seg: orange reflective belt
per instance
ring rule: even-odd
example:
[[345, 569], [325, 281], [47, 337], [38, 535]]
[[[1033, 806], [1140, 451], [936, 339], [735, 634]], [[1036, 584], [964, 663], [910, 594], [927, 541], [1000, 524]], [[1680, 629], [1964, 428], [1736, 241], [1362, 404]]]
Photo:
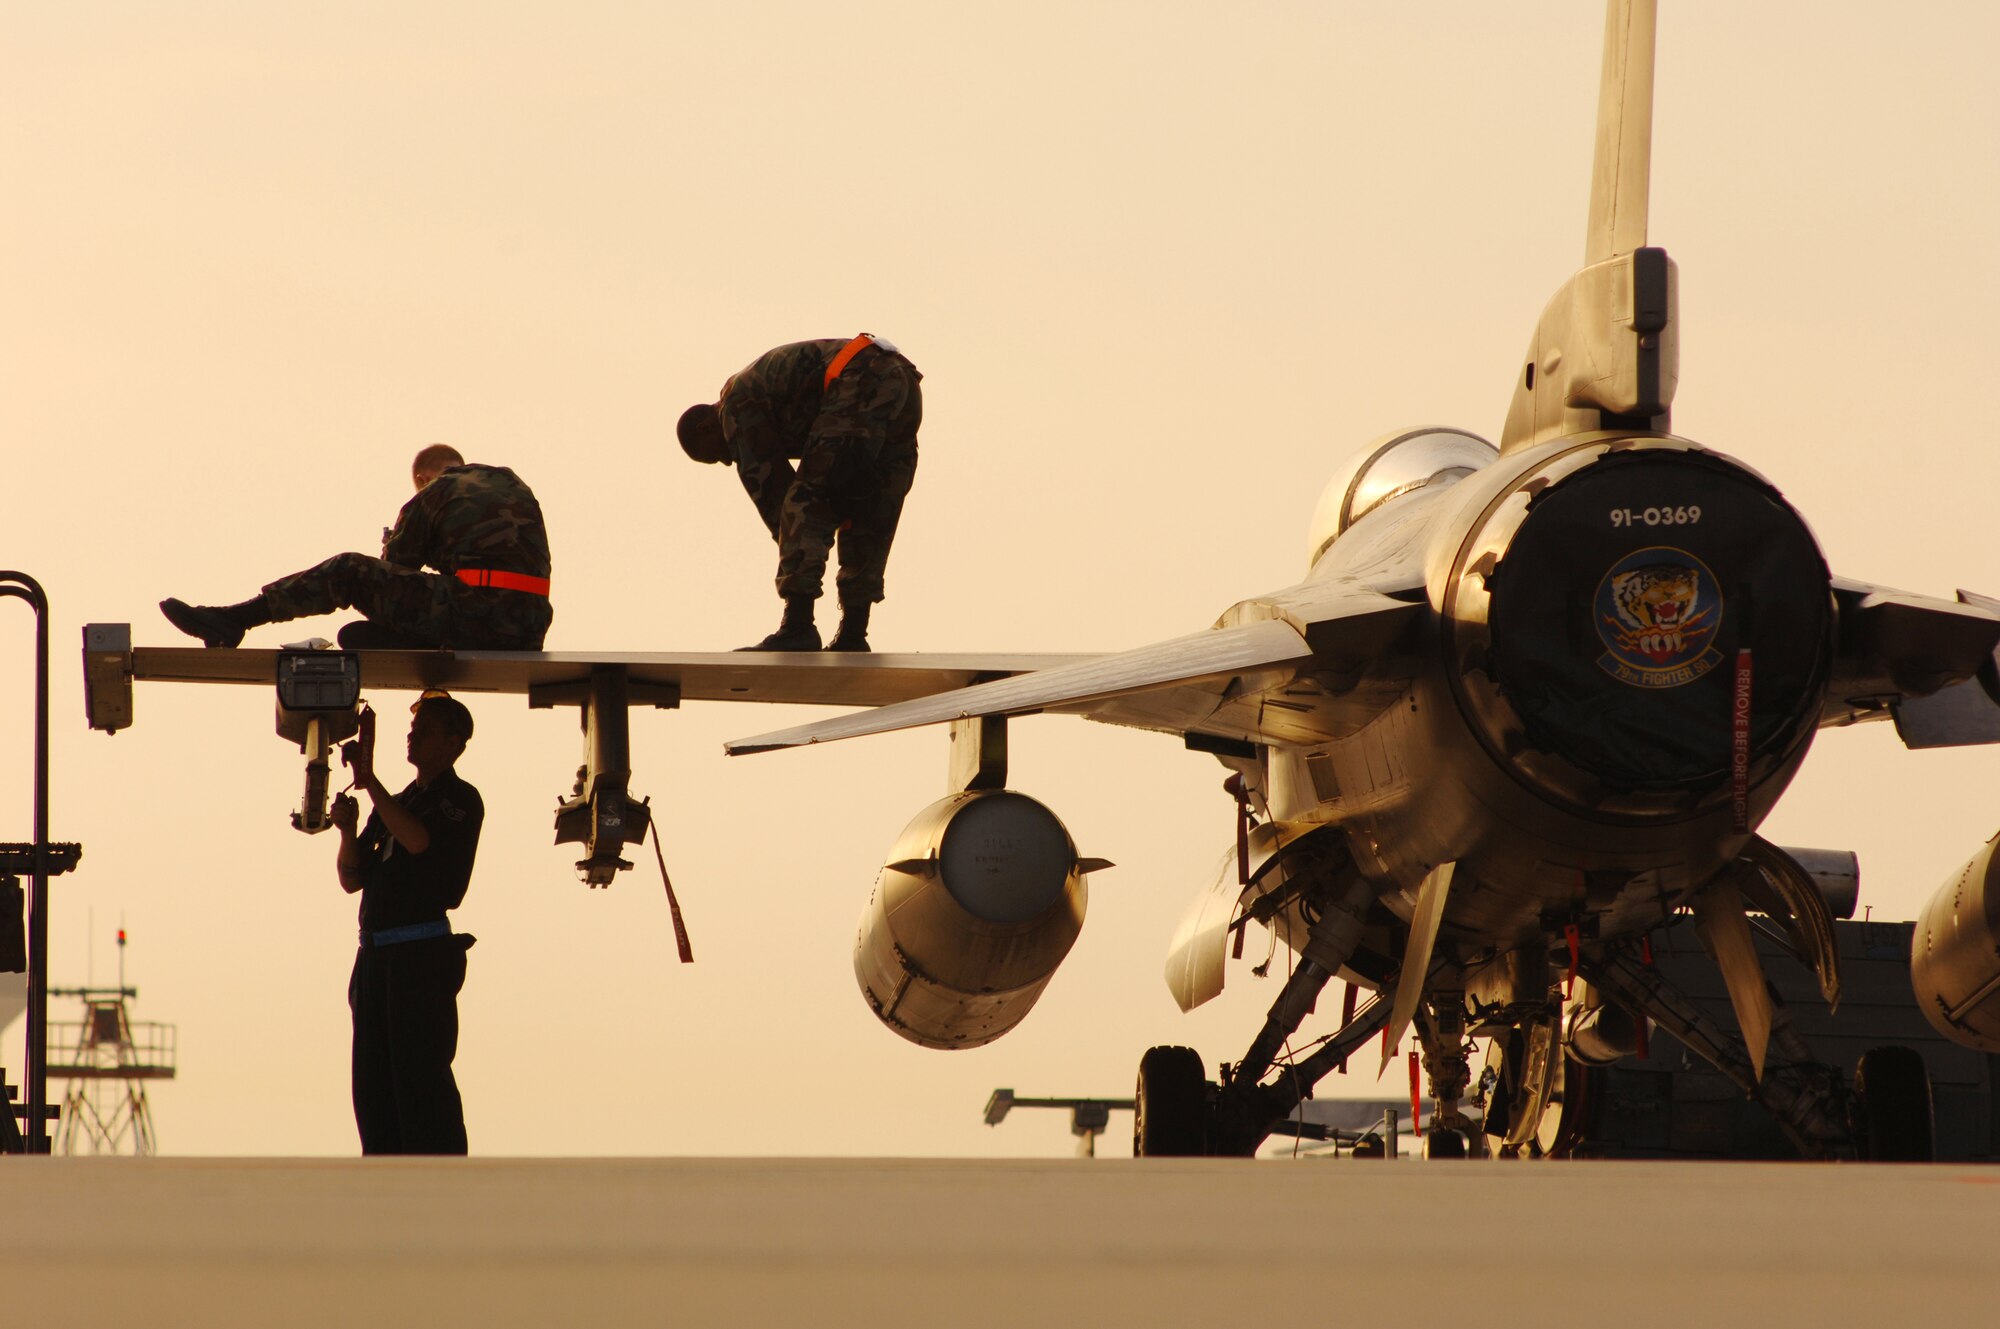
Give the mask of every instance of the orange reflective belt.
[[548, 578], [498, 569], [470, 568], [461, 568], [455, 574], [458, 580], [470, 586], [503, 588], [538, 595], [546, 598], [549, 594], [550, 583]]
[[863, 349], [875, 342], [873, 334], [862, 333], [846, 343], [828, 364], [823, 381], [823, 391], [831, 387], [854, 357]]

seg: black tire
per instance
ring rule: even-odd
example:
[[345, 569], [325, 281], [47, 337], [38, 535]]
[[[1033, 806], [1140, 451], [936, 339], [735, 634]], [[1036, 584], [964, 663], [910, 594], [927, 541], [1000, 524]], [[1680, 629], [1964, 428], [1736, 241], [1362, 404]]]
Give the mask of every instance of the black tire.
[[1161, 1045], [1148, 1050], [1141, 1059], [1135, 1092], [1134, 1155], [1140, 1157], [1199, 1157], [1207, 1153], [1208, 1088], [1202, 1058], [1191, 1048]]
[[1907, 1046], [1887, 1045], [1869, 1050], [1859, 1059], [1854, 1080], [1860, 1111], [1860, 1153], [1865, 1160], [1887, 1162], [1930, 1162], [1935, 1160], [1934, 1108], [1929, 1074], [1920, 1054]]
[[1433, 1127], [1424, 1135], [1424, 1159], [1429, 1160], [1465, 1160], [1469, 1155], [1467, 1139], [1455, 1129]]

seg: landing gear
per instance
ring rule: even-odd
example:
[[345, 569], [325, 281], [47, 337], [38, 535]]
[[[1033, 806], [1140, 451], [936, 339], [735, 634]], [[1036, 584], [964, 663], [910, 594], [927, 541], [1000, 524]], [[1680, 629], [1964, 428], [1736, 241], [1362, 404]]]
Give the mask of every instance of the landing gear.
[[1590, 1123], [1597, 1108], [1596, 1100], [1604, 1072], [1602, 1068], [1585, 1064], [1571, 1057], [1560, 1057], [1553, 1091], [1538, 1132], [1538, 1148], [1543, 1155], [1555, 1158], [1573, 1158], [1587, 1138]]
[[1906, 1046], [1888, 1045], [1871, 1049], [1860, 1058], [1854, 1077], [1857, 1122], [1856, 1136], [1862, 1157], [1870, 1162], [1930, 1162], [1935, 1160], [1933, 1096], [1928, 1072], [1920, 1054]]
[[1387, 1022], [1391, 1003], [1379, 996], [1369, 1001], [1341, 1030], [1269, 1083], [1261, 1083], [1244, 1074], [1241, 1065], [1231, 1069], [1220, 1088], [1206, 1081], [1202, 1063], [1196, 1051], [1182, 1047], [1155, 1047], [1142, 1057], [1135, 1100], [1134, 1153], [1139, 1156], [1182, 1156], [1251, 1157], [1276, 1124], [1292, 1113], [1312, 1087], [1382, 1031]]
[[[1425, 1158], [1467, 1158], [1472, 1151], [1473, 1138], [1481, 1129], [1459, 1107], [1471, 1082], [1464, 991], [1454, 988], [1441, 988], [1433, 992], [1420, 1011], [1417, 1027], [1422, 1048], [1422, 1065], [1427, 1074], [1433, 1106], [1432, 1122], [1425, 1141]], [[1487, 1155], [1482, 1138], [1475, 1149], [1479, 1158]]]
[[[1599, 956], [1586, 956], [1579, 972], [1589, 984], [1649, 1019], [1737, 1084], [1747, 1095], [1765, 1106], [1802, 1158], [1831, 1161], [1856, 1158], [1858, 1152], [1852, 1098], [1835, 1070], [1816, 1061], [1780, 1005], [1773, 1006], [1768, 1046], [1772, 1057], [1759, 1077], [1742, 1036], [1703, 1013], [1687, 995], [1629, 950], [1613, 949]], [[1879, 1092], [1886, 1120], [1908, 1123], [1888, 1128], [1903, 1148], [1918, 1148], [1916, 1089], [1911, 1085], [1907, 1061], [1900, 1072], [1894, 1057], [1876, 1061], [1877, 1078], [1903, 1082]]]
[[1489, 1040], [1481, 1083], [1487, 1097], [1484, 1126], [1488, 1144], [1499, 1158], [1539, 1157], [1544, 1149], [1541, 1133], [1543, 1119], [1554, 1100], [1561, 1057], [1554, 1018], [1529, 1019]]
[[1142, 1157], [1178, 1157], [1201, 1156], [1207, 1153], [1210, 1111], [1207, 1082], [1201, 1057], [1191, 1048], [1159, 1045], [1146, 1052], [1141, 1060], [1135, 1092], [1134, 1155]]
[[1455, 1129], [1434, 1127], [1424, 1136], [1424, 1159], [1429, 1160], [1462, 1160], [1468, 1157], [1468, 1138]]

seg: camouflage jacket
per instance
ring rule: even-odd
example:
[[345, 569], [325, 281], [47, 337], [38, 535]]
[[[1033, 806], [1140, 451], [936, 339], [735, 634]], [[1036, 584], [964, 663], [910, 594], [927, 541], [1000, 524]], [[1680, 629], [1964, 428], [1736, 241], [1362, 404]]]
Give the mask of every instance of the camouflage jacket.
[[900, 391], [886, 394], [873, 388], [873, 381], [890, 374], [912, 384], [923, 377], [899, 352], [876, 346], [860, 352], [831, 388], [825, 385], [825, 371], [850, 338], [834, 338], [789, 343], [770, 350], [733, 375], [723, 386], [718, 407], [724, 434], [736, 456], [799, 458], [817, 437], [836, 435], [866, 436], [881, 433], [901, 411], [909, 393]]
[[551, 574], [550, 552], [541, 510], [530, 488], [508, 468], [469, 464], [448, 468], [405, 504], [384, 543], [384, 560], [408, 568], [431, 567], [449, 576], [463, 567], [502, 569], [545, 578]]

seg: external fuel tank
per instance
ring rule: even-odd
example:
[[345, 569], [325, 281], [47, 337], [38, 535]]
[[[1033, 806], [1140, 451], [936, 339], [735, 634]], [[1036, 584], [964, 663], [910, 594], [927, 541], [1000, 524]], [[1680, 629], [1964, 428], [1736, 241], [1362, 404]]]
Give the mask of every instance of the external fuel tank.
[[903, 831], [864, 911], [854, 950], [855, 972], [864, 996], [882, 1022], [910, 1041], [937, 1049], [976, 1048], [1008, 1032], [1026, 1016], [1080, 933], [1087, 903], [1086, 870], [1099, 864], [1080, 863], [1067, 829], [1049, 809], [1026, 795], [1004, 789], [956, 793], [923, 810]]
[[1995, 836], [1938, 890], [1919, 915], [1912, 941], [1911, 976], [1918, 1004], [1937, 1030], [1959, 1043], [1989, 1052], [2000, 1052], [2000, 884], [1999, 835]]

